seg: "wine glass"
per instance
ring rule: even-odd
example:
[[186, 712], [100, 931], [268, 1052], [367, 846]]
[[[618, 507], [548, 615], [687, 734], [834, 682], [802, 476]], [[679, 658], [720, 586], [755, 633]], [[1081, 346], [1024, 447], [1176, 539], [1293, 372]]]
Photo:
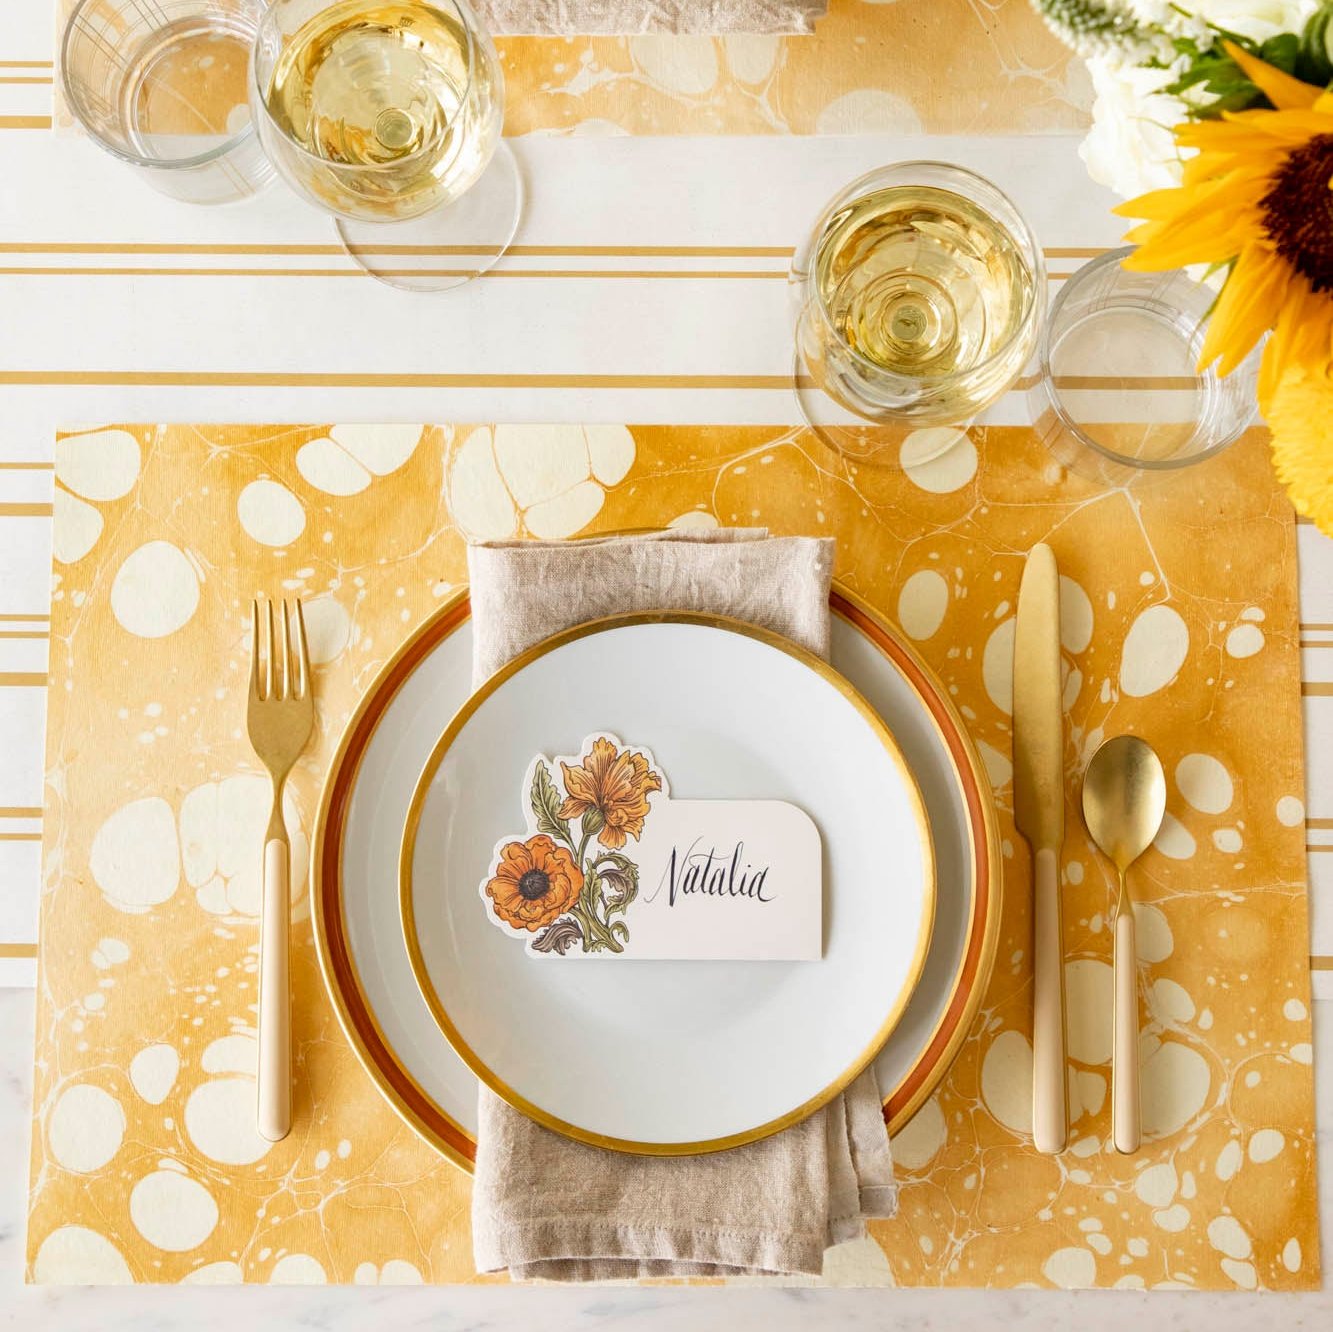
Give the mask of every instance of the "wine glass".
[[262, 0], [154, 0], [80, 0], [69, 16], [60, 42], [59, 77], [66, 104], [77, 122], [99, 147], [136, 170], [149, 185], [170, 196], [190, 203], [215, 204], [247, 199], [268, 184], [275, 174], [252, 128], [245, 75], [263, 7]]
[[369, 273], [389, 284], [415, 290], [444, 290], [466, 282], [492, 266], [513, 238], [522, 205], [522, 183], [514, 157], [501, 138], [504, 81], [494, 44], [465, 0], [275, 0], [261, 21], [253, 53], [250, 94], [259, 138], [281, 175], [306, 199], [330, 214], [348, 254]]
[[[1045, 278], [1041, 248], [1018, 209], [996, 186], [968, 170], [940, 162], [911, 161], [876, 170], [850, 183], [828, 204], [794, 258], [790, 276], [797, 354], [797, 395], [807, 422], [832, 447], [857, 458], [873, 458], [920, 427], [967, 424], [1013, 385], [1033, 352], [1044, 302]], [[926, 462], [958, 441], [959, 431], [933, 430], [912, 440], [911, 462]]]

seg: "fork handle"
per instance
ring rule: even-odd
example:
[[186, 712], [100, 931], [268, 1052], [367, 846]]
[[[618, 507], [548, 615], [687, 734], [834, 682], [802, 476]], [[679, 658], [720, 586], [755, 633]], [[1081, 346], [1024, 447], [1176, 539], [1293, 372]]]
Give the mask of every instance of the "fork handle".
[[289, 870], [290, 850], [287, 841], [269, 837], [264, 848], [260, 944], [259, 1045], [257, 1128], [264, 1138], [275, 1143], [287, 1135], [291, 1126], [291, 1046], [289, 968], [289, 923], [290, 909]]

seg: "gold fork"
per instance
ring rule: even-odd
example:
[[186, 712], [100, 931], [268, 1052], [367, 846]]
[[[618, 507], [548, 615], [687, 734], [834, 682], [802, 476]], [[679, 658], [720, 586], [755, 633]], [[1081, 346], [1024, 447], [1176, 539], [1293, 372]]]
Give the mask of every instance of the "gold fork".
[[250, 743], [272, 778], [273, 802], [264, 847], [260, 943], [259, 1044], [257, 1127], [269, 1142], [285, 1138], [291, 1127], [291, 1049], [289, 977], [290, 847], [282, 810], [282, 792], [287, 775], [309, 740], [315, 711], [310, 686], [308, 652], [301, 600], [294, 600], [294, 613], [285, 599], [281, 605], [281, 634], [276, 648], [273, 603], [252, 602], [252, 658], [247, 717]]

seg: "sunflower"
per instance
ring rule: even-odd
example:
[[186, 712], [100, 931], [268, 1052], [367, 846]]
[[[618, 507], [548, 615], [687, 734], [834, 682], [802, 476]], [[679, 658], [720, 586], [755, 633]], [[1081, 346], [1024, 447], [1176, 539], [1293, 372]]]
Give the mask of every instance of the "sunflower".
[[642, 754], [619, 750], [606, 738], [597, 738], [580, 765], [572, 767], [561, 762], [567, 796], [558, 813], [563, 820], [584, 817], [584, 835], [595, 831], [600, 842], [609, 849], [623, 848], [629, 835], [638, 840], [648, 811], [647, 794], [661, 790], [661, 779]]
[[1263, 354], [1258, 397], [1265, 414], [1287, 369], [1302, 365], [1323, 381], [1333, 342], [1333, 93], [1300, 81], [1227, 42], [1226, 51], [1274, 105], [1178, 126], [1174, 132], [1179, 147], [1198, 152], [1184, 164], [1182, 186], [1145, 194], [1115, 210], [1122, 215], [1145, 220], [1125, 237], [1139, 247], [1124, 265], [1133, 270], [1158, 271], [1193, 264], [1233, 265], [1211, 317], [1200, 357], [1200, 369], [1218, 360], [1221, 375], [1235, 368], [1269, 329], [1274, 331]]
[[1272, 452], [1277, 477], [1286, 486], [1297, 511], [1310, 518], [1323, 531], [1333, 537], [1333, 384], [1327, 375], [1297, 365], [1286, 372], [1275, 391], [1268, 412], [1272, 433]]
[[540, 833], [526, 841], [512, 841], [503, 848], [494, 875], [487, 883], [484, 893], [492, 899], [494, 912], [515, 930], [534, 931], [553, 921], [576, 903], [584, 885], [584, 876], [568, 850], [556, 846], [551, 837]]

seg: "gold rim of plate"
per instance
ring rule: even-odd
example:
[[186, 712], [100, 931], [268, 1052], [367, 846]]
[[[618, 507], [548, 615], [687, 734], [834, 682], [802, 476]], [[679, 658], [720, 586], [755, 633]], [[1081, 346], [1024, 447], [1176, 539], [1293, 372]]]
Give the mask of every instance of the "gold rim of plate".
[[[399, 645], [360, 698], [339, 739], [317, 811], [312, 844], [312, 923], [320, 969], [338, 1020], [361, 1065], [391, 1109], [429, 1145], [466, 1173], [474, 1171], [475, 1138], [421, 1087], [386, 1034], [365, 991], [350, 945], [342, 880], [342, 850], [347, 820], [339, 819], [333, 870], [329, 872], [330, 826], [336, 802], [353, 794], [363, 761], [392, 702], [412, 672], [398, 680], [402, 666], [429, 640], [432, 653], [468, 619], [469, 588], [459, 588]], [[968, 1036], [990, 978], [998, 948], [1003, 890], [999, 828], [992, 789], [974, 742], [937, 674], [866, 599], [835, 583], [831, 611], [858, 630], [911, 686], [955, 770], [966, 808], [971, 888], [967, 930], [946, 1002], [913, 1064], [884, 1096], [884, 1112], [890, 1134], [899, 1133], [940, 1085]], [[330, 932], [325, 896], [333, 891], [338, 956]], [[349, 995], [383, 1052], [384, 1061], [361, 1029]], [[360, 736], [366, 717], [378, 709], [366, 736]], [[360, 741], [350, 768], [348, 752]], [[381, 702], [381, 694], [392, 684], [389, 700]]]
[[[416, 982], [433, 1017], [450, 1044], [481, 1082], [516, 1109], [544, 1127], [587, 1145], [626, 1153], [656, 1156], [685, 1156], [729, 1149], [758, 1141], [806, 1119], [840, 1093], [873, 1061], [906, 1009], [924, 969], [934, 926], [937, 890], [933, 845], [922, 794], [909, 765], [884, 721], [852, 684], [826, 661], [778, 634], [732, 617], [688, 612], [650, 611], [604, 617], [563, 630], [519, 654], [482, 684], [459, 709], [429, 756], [414, 789], [401, 842], [399, 865], [399, 901], [403, 936]], [[437, 772], [459, 734], [481, 705], [520, 672], [549, 654], [586, 637], [630, 627], [661, 624], [695, 626], [745, 637], [790, 657], [830, 685], [854, 707], [882, 745], [904, 781], [920, 844], [926, 901], [912, 959], [902, 983], [876, 1033], [853, 1061], [820, 1091], [776, 1117], [748, 1129], [714, 1138], [686, 1142], [634, 1140], [600, 1133], [562, 1119], [533, 1102], [499, 1076], [469, 1044], [442, 1001], [430, 977], [417, 933], [413, 886], [413, 859], [423, 807]]]

